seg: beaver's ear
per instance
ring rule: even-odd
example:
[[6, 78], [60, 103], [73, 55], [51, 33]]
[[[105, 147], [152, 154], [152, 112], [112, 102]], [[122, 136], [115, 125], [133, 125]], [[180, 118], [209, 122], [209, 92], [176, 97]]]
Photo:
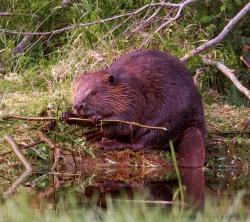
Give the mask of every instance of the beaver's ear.
[[115, 79], [113, 75], [109, 75], [108, 78], [108, 79], [110, 83], [111, 84], [115, 84]]

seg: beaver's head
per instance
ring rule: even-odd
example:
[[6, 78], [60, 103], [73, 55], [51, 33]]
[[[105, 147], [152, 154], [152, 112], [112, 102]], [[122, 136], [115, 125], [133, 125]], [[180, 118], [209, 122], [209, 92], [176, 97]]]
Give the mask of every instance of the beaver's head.
[[96, 116], [100, 118], [105, 118], [116, 115], [120, 115], [130, 111], [129, 110], [133, 102], [132, 101], [131, 90], [126, 82], [120, 82], [115, 79], [115, 77], [106, 70], [98, 71], [97, 72], [80, 74], [75, 79], [73, 83], [73, 87], [72, 106], [74, 114], [82, 117], [89, 118]]

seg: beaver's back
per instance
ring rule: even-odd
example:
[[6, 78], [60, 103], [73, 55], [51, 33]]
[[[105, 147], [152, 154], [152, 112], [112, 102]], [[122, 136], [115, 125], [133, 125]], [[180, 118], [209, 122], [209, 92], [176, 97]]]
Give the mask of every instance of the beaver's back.
[[193, 125], [198, 126], [204, 134], [204, 121], [203, 110], [200, 96], [195, 86], [191, 75], [182, 62], [176, 58], [168, 54], [162, 52], [151, 50], [139, 50], [126, 54], [114, 62], [109, 69], [109, 73], [113, 75], [117, 81], [128, 82], [131, 87], [137, 89], [145, 97], [145, 103], [144, 112], [141, 116], [140, 122], [146, 123], [150, 125], [165, 126], [169, 129], [169, 136], [171, 137], [176, 134]]

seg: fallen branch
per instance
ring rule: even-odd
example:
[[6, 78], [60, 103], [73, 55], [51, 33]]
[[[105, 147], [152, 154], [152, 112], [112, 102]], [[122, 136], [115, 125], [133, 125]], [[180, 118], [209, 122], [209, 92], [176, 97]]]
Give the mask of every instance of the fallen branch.
[[31, 165], [26, 158], [20, 149], [17, 144], [11, 136], [7, 135], [5, 135], [4, 138], [9, 144], [13, 150], [13, 151], [22, 163], [25, 166], [26, 170], [25, 172], [30, 173], [32, 172], [32, 167]]
[[250, 11], [250, 1], [245, 7], [241, 9], [239, 13], [232, 19], [230, 21], [224, 28], [218, 36], [208, 41], [197, 48], [188, 53], [183, 57], [182, 56], [181, 61], [187, 61], [190, 57], [194, 56], [219, 43], [225, 38], [238, 22]]
[[23, 35], [38, 36], [42, 36], [53, 35], [72, 30], [73, 29], [91, 26], [99, 24], [108, 22], [122, 18], [136, 15], [145, 10], [146, 8], [155, 6], [164, 7], [172, 7], [181, 8], [185, 2], [190, 2], [195, 0], [187, 0], [183, 3], [176, 3], [178, 4], [166, 2], [162, 1], [157, 3], [151, 3], [147, 4], [142, 7], [135, 10], [131, 12], [122, 14], [120, 15], [116, 15], [112, 17], [108, 18], [85, 23], [80, 23], [64, 27], [59, 29], [46, 32], [22, 32], [6, 29], [0, 29], [0, 32], [11, 34]]
[[[162, 130], [167, 131], [167, 128], [163, 127], [153, 126], [146, 125], [134, 122], [127, 121], [121, 120], [108, 120], [102, 119], [104, 120], [100, 120], [100, 124], [111, 123], [119, 123], [126, 124], [132, 126], [136, 126], [149, 129], [156, 130]], [[56, 120], [60, 120], [59, 118], [49, 117], [26, 117], [14, 115], [9, 115], [2, 117], [3, 120], [16, 119], [31, 121], [47, 121]], [[83, 122], [93, 123], [93, 120], [89, 119], [77, 118], [69, 118], [69, 120]]]
[[223, 63], [211, 60], [204, 57], [202, 57], [202, 61], [206, 64], [208, 65], [212, 65], [216, 67], [219, 70], [228, 78], [229, 78], [236, 88], [250, 100], [250, 91], [244, 86], [241, 83], [237, 78], [231, 69], [227, 68]]

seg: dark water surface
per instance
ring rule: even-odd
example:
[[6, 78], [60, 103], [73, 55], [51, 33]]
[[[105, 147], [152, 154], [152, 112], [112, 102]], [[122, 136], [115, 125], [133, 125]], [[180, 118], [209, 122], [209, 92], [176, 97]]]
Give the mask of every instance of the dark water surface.
[[[63, 200], [66, 201], [69, 196], [74, 198], [79, 207], [89, 202], [93, 203], [102, 208], [106, 208], [106, 202], [107, 198], [120, 202], [124, 201], [139, 204], [159, 205], [169, 207], [180, 202], [179, 188], [180, 188], [174, 169], [169, 168], [168, 170], [159, 168], [124, 168], [120, 169], [111, 169], [113, 168], [102, 169], [99, 175], [97, 171], [92, 174], [90, 172], [73, 175], [68, 173], [56, 174], [52, 174], [48, 172], [38, 173], [31, 175], [23, 180], [27, 181], [18, 187], [17, 192], [23, 192], [27, 193], [32, 203], [36, 203], [36, 207], [42, 203], [55, 209], [58, 202]], [[237, 168], [218, 168], [213, 170], [189, 169], [180, 169], [182, 185], [184, 185], [185, 203], [193, 207], [202, 208], [207, 200], [215, 199], [219, 201], [224, 198], [233, 202], [235, 196], [239, 191], [244, 190], [245, 194], [243, 200], [245, 206], [250, 207], [250, 174], [246, 171], [241, 171]], [[11, 186], [4, 185], [5, 193], [11, 190]]]

